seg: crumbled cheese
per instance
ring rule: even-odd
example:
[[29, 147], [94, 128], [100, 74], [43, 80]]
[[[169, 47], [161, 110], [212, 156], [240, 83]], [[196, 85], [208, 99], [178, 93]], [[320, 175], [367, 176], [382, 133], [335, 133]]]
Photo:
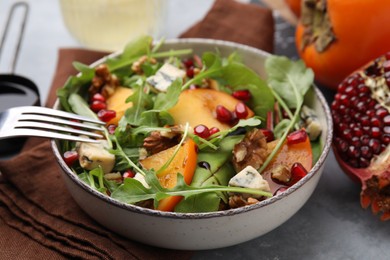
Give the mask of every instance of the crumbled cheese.
[[110, 173], [114, 166], [115, 162], [115, 156], [107, 151], [108, 146], [108, 142], [106, 140], [102, 140], [98, 143], [81, 143], [77, 144], [79, 156], [79, 162], [82, 168], [89, 170], [93, 170], [99, 166], [101, 166], [104, 174]]
[[[252, 166], [248, 166], [242, 170], [238, 173], [232, 178], [231, 178], [229, 182], [229, 186], [240, 187], [247, 188], [256, 189], [269, 192], [270, 188], [269, 183], [265, 180], [263, 178], [259, 172], [254, 168]], [[251, 196], [257, 198], [262, 196], [251, 195]]]
[[158, 90], [164, 92], [166, 92], [169, 87], [175, 80], [179, 78], [183, 78], [186, 74], [186, 72], [168, 63], [165, 63], [156, 73], [156, 74], [147, 78], [147, 82]]
[[311, 141], [315, 141], [320, 135], [322, 131], [322, 127], [318, 118], [314, 110], [313, 110], [306, 106], [303, 106], [300, 115], [302, 121], [300, 126], [304, 127]]

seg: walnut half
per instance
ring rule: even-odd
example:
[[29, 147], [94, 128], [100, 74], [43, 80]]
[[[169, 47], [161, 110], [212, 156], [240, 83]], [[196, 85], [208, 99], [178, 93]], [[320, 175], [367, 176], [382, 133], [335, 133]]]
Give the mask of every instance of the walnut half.
[[178, 144], [180, 140], [182, 132], [181, 131], [178, 127], [171, 127], [171, 131], [167, 132], [153, 131], [149, 136], [144, 139], [143, 147], [146, 149], [149, 154], [155, 154], [162, 151], [174, 146]]
[[236, 172], [239, 172], [247, 166], [251, 166], [256, 169], [259, 169], [266, 159], [268, 154], [267, 147], [266, 138], [260, 129], [253, 129], [245, 135], [244, 139], [240, 142], [236, 144], [233, 150], [233, 156], [232, 160], [234, 168], [235, 168]]

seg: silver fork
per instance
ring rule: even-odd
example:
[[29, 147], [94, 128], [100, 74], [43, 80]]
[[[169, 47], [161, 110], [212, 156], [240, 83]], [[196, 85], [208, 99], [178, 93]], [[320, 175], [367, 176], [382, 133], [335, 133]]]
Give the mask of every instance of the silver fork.
[[84, 142], [99, 142], [93, 138], [103, 138], [102, 134], [97, 133], [92, 131], [102, 131], [104, 122], [95, 119], [44, 107], [30, 106], [19, 107], [11, 108], [0, 113], [0, 139], [13, 138], [11, 137], [33, 136]]

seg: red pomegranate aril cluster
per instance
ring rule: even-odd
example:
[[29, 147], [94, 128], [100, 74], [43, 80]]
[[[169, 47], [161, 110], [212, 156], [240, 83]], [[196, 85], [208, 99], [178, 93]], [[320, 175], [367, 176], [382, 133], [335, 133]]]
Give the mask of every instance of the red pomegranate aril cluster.
[[106, 101], [105, 97], [101, 94], [99, 93], [95, 93], [92, 97], [90, 102], [90, 106], [91, 110], [95, 112], [96, 113], [103, 109], [106, 109], [107, 105], [106, 106]]
[[223, 123], [234, 125], [238, 122], [239, 119], [245, 119], [248, 117], [249, 111], [248, 107], [242, 102], [238, 102], [235, 107], [234, 111], [229, 111], [226, 107], [221, 105], [217, 105], [216, 110], [216, 116], [217, 120]]
[[[331, 107], [335, 127], [334, 140], [335, 147], [344, 161], [353, 167], [358, 168], [363, 168], [368, 167], [372, 158], [380, 153], [389, 145], [390, 117], [388, 110], [379, 104], [376, 100], [371, 97], [371, 90], [365, 83], [364, 78], [359, 74], [354, 74], [346, 79], [339, 85], [337, 93]], [[381, 75], [381, 70], [376, 62], [364, 71], [369, 76], [377, 77]], [[384, 65], [388, 64], [390, 70], [390, 62], [386, 61]]]
[[207, 139], [214, 134], [220, 132], [220, 131], [217, 127], [213, 127], [209, 129], [208, 127], [202, 124], [200, 124], [194, 127], [194, 134], [202, 138]]

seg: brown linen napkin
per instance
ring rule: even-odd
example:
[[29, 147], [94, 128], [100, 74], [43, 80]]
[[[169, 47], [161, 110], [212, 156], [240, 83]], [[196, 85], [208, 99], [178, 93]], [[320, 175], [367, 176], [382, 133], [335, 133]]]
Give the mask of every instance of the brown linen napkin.
[[[141, 244], [116, 235], [99, 225], [81, 210], [67, 191], [60, 174], [61, 171], [52, 153], [49, 141], [37, 138], [30, 138], [19, 155], [7, 161], [0, 161], [0, 170], [6, 178], [6, 182], [0, 182], [0, 254], [3, 259], [67, 259], [71, 258], [92, 259], [189, 259], [192, 253], [188, 251], [180, 251], [157, 248]], [[76, 60], [88, 64], [105, 55], [106, 53], [77, 49], [60, 49], [58, 63], [47, 105], [52, 106], [54, 102], [56, 89], [64, 84], [68, 76], [76, 73], [71, 64]], [[225, 40], [231, 40], [230, 35], [242, 30], [241, 28], [232, 28], [226, 36], [209, 31], [209, 37]], [[256, 47], [263, 48], [273, 44], [273, 35], [264, 40], [259, 34]], [[232, 4], [232, 0], [218, 0], [207, 16], [212, 16], [220, 17], [221, 13], [214, 8], [222, 3]], [[186, 37], [202, 37], [202, 31], [193, 32], [191, 28]], [[248, 27], [246, 35], [242, 35], [242, 40], [252, 38], [253, 27]], [[211, 28], [203, 25], [209, 21], [205, 19], [198, 24], [202, 28]], [[273, 27], [273, 19], [267, 24], [263, 24], [259, 27]], [[234, 20], [235, 15], [228, 17]], [[258, 13], [259, 17], [265, 13]], [[236, 15], [240, 15], [239, 11]]]
[[188, 38], [194, 37], [201, 38], [220, 39], [245, 44], [272, 53], [274, 48], [274, 43], [273, 39], [274, 35], [274, 23], [272, 11], [254, 4], [244, 4], [231, 0], [217, 0], [208, 13], [202, 20], [194, 25], [179, 37]]

